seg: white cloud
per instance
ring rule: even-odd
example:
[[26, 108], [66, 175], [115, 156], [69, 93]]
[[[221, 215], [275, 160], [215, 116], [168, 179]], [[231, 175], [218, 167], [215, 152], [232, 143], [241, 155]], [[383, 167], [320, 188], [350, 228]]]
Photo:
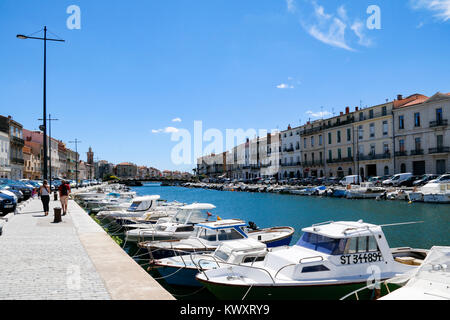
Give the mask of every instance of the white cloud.
[[316, 118], [320, 118], [330, 116], [333, 114], [330, 112], [326, 111], [318, 112], [308, 111], [305, 113], [312, 117]]
[[177, 117], [177, 118], [172, 119], [172, 122], [181, 122], [182, 121], [181, 118]]
[[286, 0], [287, 10], [292, 13], [296, 11], [296, 7], [295, 2], [294, 0]]
[[285, 84], [286, 83], [282, 83], [276, 86], [279, 89], [293, 89], [294, 87], [293, 85]]
[[356, 51], [346, 43], [345, 34], [346, 24], [339, 19], [334, 17], [333, 23], [329, 25], [328, 31], [320, 30], [318, 25], [314, 25], [310, 26], [307, 32], [312, 36], [323, 43], [350, 51]]
[[445, 21], [446, 21], [450, 20], [450, 0], [411, 0], [411, 4], [413, 9], [419, 10], [420, 9], [425, 9], [429, 11], [435, 12], [434, 16], [440, 20]]
[[162, 133], [160, 132], [165, 133], [174, 133], [179, 131], [180, 130], [174, 127], [167, 127], [163, 129], [152, 129], [151, 132], [154, 133]]
[[[304, 0], [305, 8], [310, 7], [310, 13], [304, 14], [304, 13], [309, 11], [306, 9], [301, 12], [303, 14], [300, 18], [300, 23], [303, 28], [309, 35], [322, 42], [328, 45], [350, 51], [357, 51], [352, 43], [357, 37], [359, 45], [367, 47], [373, 45], [372, 40], [367, 37], [364, 31], [364, 24], [357, 18], [350, 18], [344, 5], [339, 6], [335, 13], [327, 12], [324, 6], [320, 5], [318, 0]], [[352, 37], [352, 31], [356, 37]]]
[[351, 29], [359, 39], [358, 43], [363, 46], [365, 46], [367, 47], [372, 45], [372, 41], [366, 37], [365, 33], [364, 35], [365, 25], [360, 21], [355, 21], [351, 27]]

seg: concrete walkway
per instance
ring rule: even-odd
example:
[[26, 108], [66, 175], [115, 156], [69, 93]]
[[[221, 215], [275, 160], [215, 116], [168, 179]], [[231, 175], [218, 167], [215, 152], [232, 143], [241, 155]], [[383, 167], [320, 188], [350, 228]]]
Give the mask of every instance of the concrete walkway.
[[72, 200], [69, 201], [69, 212], [60, 223], [53, 223], [53, 207], [60, 206], [59, 201], [50, 201], [50, 214], [44, 217], [41, 200], [37, 199], [30, 200], [19, 210], [19, 214], [9, 214], [5, 217], [9, 220], [3, 225], [3, 234], [0, 238], [0, 299], [66, 299], [81, 300], [86, 299], [117, 300], [128, 299], [165, 300], [174, 298], [154, 280], [151, 276], [120, 248], [100, 226], [92, 220], [82, 208]]

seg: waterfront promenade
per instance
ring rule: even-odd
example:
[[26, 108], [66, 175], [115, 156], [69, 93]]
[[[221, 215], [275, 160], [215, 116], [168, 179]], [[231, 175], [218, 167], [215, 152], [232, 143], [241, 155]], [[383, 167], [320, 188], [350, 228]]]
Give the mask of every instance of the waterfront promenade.
[[44, 216], [40, 199], [31, 199], [18, 210], [18, 214], [11, 213], [6, 216], [8, 220], [3, 226], [3, 234], [0, 238], [0, 300], [10, 299], [15, 300], [30, 299], [49, 300], [83, 300], [87, 299], [100, 300], [173, 300], [174, 298], [164, 289], [143, 269], [117, 245], [103, 229], [88, 216], [86, 212], [73, 201], [69, 200], [68, 214], [62, 217], [62, 222], [54, 223], [53, 208], [60, 205], [59, 201], [50, 201], [50, 215]]

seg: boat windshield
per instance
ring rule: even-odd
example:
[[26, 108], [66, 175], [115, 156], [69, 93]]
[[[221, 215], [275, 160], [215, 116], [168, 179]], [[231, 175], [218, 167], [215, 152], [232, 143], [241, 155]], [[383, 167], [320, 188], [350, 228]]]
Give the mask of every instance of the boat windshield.
[[180, 209], [172, 219], [171, 223], [180, 223], [184, 224], [188, 223], [192, 223], [194, 224], [207, 221], [208, 215], [205, 210], [192, 210]]
[[327, 254], [334, 255], [339, 255], [344, 254], [347, 239], [335, 239], [313, 233], [306, 232], [302, 236], [296, 245], [300, 246], [320, 252]]

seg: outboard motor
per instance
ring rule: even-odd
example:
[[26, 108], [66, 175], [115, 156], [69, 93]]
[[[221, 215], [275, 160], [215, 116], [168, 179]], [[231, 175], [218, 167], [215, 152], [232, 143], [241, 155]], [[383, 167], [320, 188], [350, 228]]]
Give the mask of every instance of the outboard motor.
[[253, 230], [258, 230], [258, 228], [256, 224], [254, 222], [250, 221], [249, 220], [249, 225], [248, 227]]

